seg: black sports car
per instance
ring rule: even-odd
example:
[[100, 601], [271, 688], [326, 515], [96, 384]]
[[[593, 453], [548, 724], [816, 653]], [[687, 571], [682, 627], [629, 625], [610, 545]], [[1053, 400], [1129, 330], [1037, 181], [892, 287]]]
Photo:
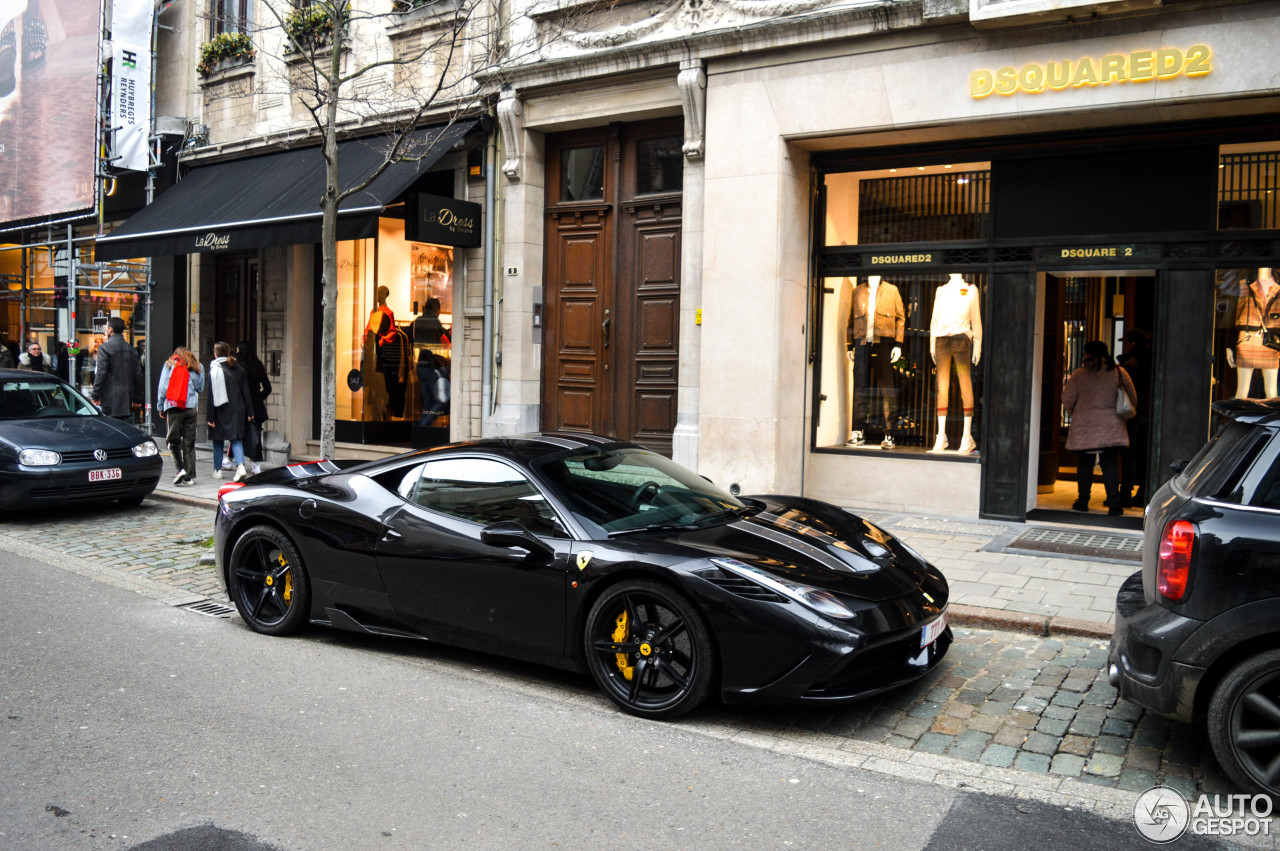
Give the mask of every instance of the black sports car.
[[55, 375], [25, 370], [0, 370], [0, 509], [45, 508], [72, 502], [101, 502], [115, 500], [137, 505], [156, 488], [163, 462], [155, 442], [145, 432], [125, 422], [102, 414], [99, 408]]
[[836, 506], [799, 497], [736, 498], [652, 450], [599, 438], [550, 434], [462, 443], [366, 463], [318, 462], [269, 470], [222, 494], [214, 533], [219, 576], [246, 623], [263, 634], [290, 634], [309, 622], [366, 633], [429, 639], [590, 673], [616, 705], [641, 717], [672, 718], [689, 711], [717, 691], [725, 701], [849, 701], [913, 680], [938, 663], [953, 639], [945, 621], [949, 587], [941, 573], [899, 540]]

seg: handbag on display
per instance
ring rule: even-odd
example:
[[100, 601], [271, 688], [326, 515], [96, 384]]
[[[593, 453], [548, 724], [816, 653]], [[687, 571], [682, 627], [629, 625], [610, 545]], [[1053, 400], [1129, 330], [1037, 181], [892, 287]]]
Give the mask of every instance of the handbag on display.
[[1250, 294], [1259, 310], [1259, 341], [1263, 346], [1273, 350], [1280, 351], [1280, 330], [1270, 328], [1265, 324], [1266, 320], [1266, 315], [1264, 310], [1257, 298], [1256, 294], [1250, 287]]

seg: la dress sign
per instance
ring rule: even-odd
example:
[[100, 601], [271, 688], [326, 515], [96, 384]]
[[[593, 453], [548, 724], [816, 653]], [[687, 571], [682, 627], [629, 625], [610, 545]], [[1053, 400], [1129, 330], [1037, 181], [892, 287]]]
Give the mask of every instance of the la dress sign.
[[406, 239], [410, 241], [460, 247], [479, 247], [482, 243], [481, 231], [482, 209], [479, 204], [431, 195], [418, 193], [408, 206], [409, 217], [406, 222]]

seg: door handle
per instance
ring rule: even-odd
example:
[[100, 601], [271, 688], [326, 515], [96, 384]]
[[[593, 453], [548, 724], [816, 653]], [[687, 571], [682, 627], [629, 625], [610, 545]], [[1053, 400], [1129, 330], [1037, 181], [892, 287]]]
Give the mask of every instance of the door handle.
[[610, 327], [611, 323], [610, 314], [610, 310], [606, 309], [604, 313], [605, 317], [602, 323], [603, 337], [603, 346], [606, 350], [609, 348], [610, 336]]
[[382, 539], [384, 542], [388, 542], [401, 539], [403, 537], [402, 534], [393, 529], [388, 529], [384, 534]]

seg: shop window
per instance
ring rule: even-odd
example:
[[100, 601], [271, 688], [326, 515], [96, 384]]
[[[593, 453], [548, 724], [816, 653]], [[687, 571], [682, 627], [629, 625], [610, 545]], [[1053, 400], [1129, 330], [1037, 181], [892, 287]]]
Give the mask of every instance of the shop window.
[[986, 163], [963, 163], [826, 175], [827, 200], [826, 242], [827, 246], [983, 240], [991, 237], [990, 168]]
[[1280, 229], [1280, 143], [1266, 143], [1257, 145], [1223, 146], [1220, 156], [1219, 175], [1218, 224], [1220, 229]]
[[561, 188], [560, 201], [565, 202], [602, 200], [604, 196], [604, 146], [594, 146], [593, 147], [564, 150], [561, 154]]
[[[452, 247], [404, 241], [404, 220], [383, 218], [376, 238], [338, 242], [337, 405], [340, 439], [389, 444], [410, 442], [413, 427], [436, 429], [444, 433], [440, 443], [447, 441], [450, 402], [454, 251]], [[375, 427], [351, 428], [353, 424], [379, 424]]]
[[1280, 287], [1275, 270], [1265, 268], [1219, 269], [1215, 276], [1215, 313], [1213, 398], [1274, 398], [1280, 394], [1276, 376], [1280, 370], [1280, 352], [1267, 346], [1267, 340], [1280, 340]]
[[987, 280], [984, 274], [965, 272], [889, 273], [824, 280], [817, 446], [875, 448], [905, 452], [932, 452], [968, 455], [976, 451], [981, 424], [983, 324]]

